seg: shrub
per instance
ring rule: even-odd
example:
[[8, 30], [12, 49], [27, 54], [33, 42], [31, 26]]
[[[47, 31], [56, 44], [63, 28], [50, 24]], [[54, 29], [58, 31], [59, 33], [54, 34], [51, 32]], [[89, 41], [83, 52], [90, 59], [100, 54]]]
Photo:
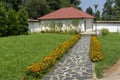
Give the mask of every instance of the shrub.
[[102, 49], [101, 45], [96, 36], [92, 36], [91, 38], [90, 51], [90, 57], [91, 61], [95, 61], [93, 62], [99, 61], [103, 59]]
[[8, 36], [15, 35], [28, 34], [28, 26], [27, 13], [24, 9], [20, 9], [19, 12], [17, 12], [11, 8], [7, 11], [6, 9], [5, 11], [5, 7], [4, 4], [0, 3], [0, 37]]
[[31, 76], [34, 78], [36, 78], [40, 77], [41, 78], [44, 73], [45, 75], [46, 71], [47, 73], [49, 69], [54, 66], [57, 61], [67, 52], [69, 48], [70, 48], [79, 40], [80, 36], [79, 34], [73, 37], [67, 41], [63, 43], [57, 47], [56, 47], [52, 53], [49, 54], [51, 55], [46, 56], [48, 57], [42, 58], [44, 59], [40, 62], [34, 64], [27, 67], [26, 72], [25, 72], [27, 77], [26, 77], [25, 76], [24, 79], [25, 80], [25, 78], [29, 78], [28, 77]]
[[109, 30], [104, 28], [102, 30], [102, 34], [103, 36], [109, 34]]

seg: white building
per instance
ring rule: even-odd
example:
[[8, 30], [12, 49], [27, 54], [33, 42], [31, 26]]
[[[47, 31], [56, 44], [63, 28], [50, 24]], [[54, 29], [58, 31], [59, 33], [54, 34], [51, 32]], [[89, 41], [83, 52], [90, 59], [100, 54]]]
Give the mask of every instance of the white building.
[[38, 17], [38, 21], [30, 21], [29, 24], [29, 28], [31, 32], [38, 32], [42, 31], [51, 30], [53, 26], [54, 23], [54, 28], [55, 30], [59, 30], [61, 29], [62, 31], [77, 30], [79, 32], [81, 32], [92, 31], [93, 27], [93, 22], [94, 16], [92, 16], [77, 9], [72, 7], [67, 7], [69, 8], [62, 8], [56, 11], [50, 13], [39, 18]]
[[[120, 32], [120, 21], [95, 21], [95, 22], [93, 21], [94, 17], [95, 16], [92, 16], [77, 9], [72, 7], [67, 7], [69, 8], [62, 8], [56, 11], [50, 13], [39, 18], [37, 19], [39, 20], [29, 20], [29, 29], [31, 32], [35, 32], [48, 31], [52, 29], [54, 25], [54, 29], [57, 31], [60, 31], [60, 29], [63, 31], [77, 30], [79, 32], [83, 32], [81, 33], [87, 32], [96, 31], [97, 28], [98, 31], [104, 28], [110, 29], [108, 30], [111, 32]], [[76, 25], [74, 24], [77, 23]]]

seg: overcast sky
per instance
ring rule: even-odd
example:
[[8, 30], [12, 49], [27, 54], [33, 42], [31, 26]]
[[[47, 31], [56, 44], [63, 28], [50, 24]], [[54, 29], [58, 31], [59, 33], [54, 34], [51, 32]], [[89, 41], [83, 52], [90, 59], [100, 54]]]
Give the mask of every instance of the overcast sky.
[[90, 7], [88, 6], [92, 7], [93, 11], [95, 11], [94, 4], [98, 4], [98, 6], [97, 10], [101, 10], [99, 11], [102, 12], [103, 6], [106, 1], [107, 0], [81, 0], [81, 2], [80, 6], [81, 6], [83, 11], [85, 12], [86, 10], [86, 8]]

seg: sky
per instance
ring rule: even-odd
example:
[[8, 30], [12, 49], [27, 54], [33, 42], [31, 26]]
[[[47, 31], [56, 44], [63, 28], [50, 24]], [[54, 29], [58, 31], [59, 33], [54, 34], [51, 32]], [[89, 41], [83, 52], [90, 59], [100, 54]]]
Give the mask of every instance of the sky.
[[90, 7], [88, 6], [92, 7], [93, 11], [95, 11], [94, 4], [98, 4], [98, 6], [97, 10], [98, 10], [102, 13], [103, 6], [106, 1], [107, 0], [81, 0], [81, 4], [80, 5], [83, 11], [85, 12], [86, 10], [86, 8]]

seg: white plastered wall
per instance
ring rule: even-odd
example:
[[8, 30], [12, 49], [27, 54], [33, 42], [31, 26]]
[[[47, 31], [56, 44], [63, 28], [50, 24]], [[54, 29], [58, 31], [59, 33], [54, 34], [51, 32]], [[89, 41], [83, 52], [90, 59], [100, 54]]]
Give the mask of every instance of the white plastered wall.
[[[50, 30], [50, 23], [53, 21], [54, 21], [56, 25], [59, 21], [60, 22], [62, 23], [62, 31], [68, 30], [75, 29], [75, 26], [73, 26], [72, 21], [74, 19], [63, 19], [65, 20], [43, 20], [39, 22], [29, 22], [29, 30], [32, 32], [39, 32], [47, 30]], [[79, 19], [79, 24], [77, 28], [77, 31], [80, 32], [85, 32], [85, 20], [86, 22], [86, 31], [88, 31], [92, 30], [92, 20], [94, 19]], [[57, 28], [57, 25], [56, 26]]]
[[[57, 24], [57, 23], [61, 22], [62, 24], [62, 31], [68, 30], [68, 31], [72, 29], [75, 29], [75, 26], [73, 26], [72, 21], [74, 19], [66, 19], [62, 20], [44, 20], [39, 23], [44, 27], [46, 27], [42, 24], [46, 24], [47, 22], [47, 24], [53, 21]], [[80, 31], [82, 30], [80, 29], [84, 30], [83, 25], [84, 27], [84, 22], [81, 18], [79, 21], [79, 24], [77, 30]], [[48, 27], [50, 27], [49, 25]]]
[[29, 22], [29, 28], [30, 32], [40, 32], [41, 31], [41, 27], [39, 26], [39, 22]]
[[94, 31], [96, 26], [97, 26], [97, 29], [100, 30], [104, 28], [106, 28], [111, 32], [120, 32], [120, 23], [96, 23], [98, 24], [94, 23]]

